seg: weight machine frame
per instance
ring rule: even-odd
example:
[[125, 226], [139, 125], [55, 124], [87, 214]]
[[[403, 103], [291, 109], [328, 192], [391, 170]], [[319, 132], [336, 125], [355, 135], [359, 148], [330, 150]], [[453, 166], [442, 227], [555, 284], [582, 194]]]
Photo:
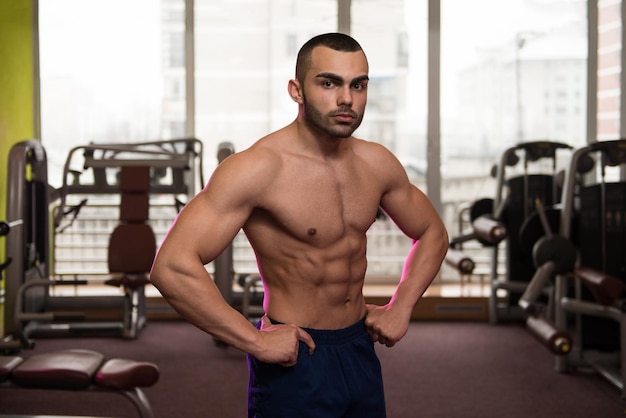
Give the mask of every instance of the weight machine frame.
[[[125, 319], [121, 322], [89, 321], [77, 320], [76, 314], [62, 313], [63, 310], [89, 309], [95, 307], [106, 309], [125, 309], [129, 292], [120, 296], [52, 296], [49, 291], [51, 286], [79, 286], [89, 284], [88, 280], [59, 280], [50, 278], [51, 255], [49, 237], [50, 204], [58, 200], [59, 204], [52, 212], [53, 227], [58, 231], [70, 226], [87, 200], [75, 206], [68, 205], [68, 196], [75, 195], [119, 194], [118, 175], [111, 175], [111, 170], [118, 170], [125, 166], [148, 166], [151, 170], [150, 194], [168, 194], [174, 196], [174, 204], [179, 210], [185, 203], [177, 198], [183, 194], [188, 201], [196, 194], [198, 180], [201, 188], [204, 184], [202, 161], [202, 142], [195, 138], [178, 139], [127, 144], [92, 144], [71, 148], [64, 167], [62, 188], [54, 190], [47, 183], [47, 164], [45, 151], [39, 141], [31, 140], [16, 144], [10, 152], [8, 169], [7, 220], [16, 225], [7, 236], [7, 260], [11, 260], [6, 270], [7, 282], [5, 297], [5, 338], [0, 348], [16, 349], [32, 346], [31, 336], [62, 335], [101, 332], [118, 334], [127, 338], [135, 338], [127, 332], [129, 325]], [[133, 296], [132, 306], [145, 307], [145, 295], [142, 287]], [[134, 328], [139, 329], [145, 324], [145, 313], [142, 308]], [[35, 190], [36, 201], [26, 195], [26, 187], [29, 183]], [[37, 236], [27, 241], [24, 230], [38, 230]], [[75, 169], [76, 160], [82, 158], [81, 169]], [[22, 260], [27, 261], [32, 268], [26, 268]], [[36, 244], [33, 257], [32, 242]]]
[[[564, 143], [548, 141], [533, 141], [519, 144], [509, 148], [502, 153], [499, 164], [495, 167], [496, 189], [492, 217], [503, 223], [507, 231], [506, 277], [502, 280], [498, 275], [499, 253], [500, 249], [498, 245], [493, 246], [491, 269], [491, 290], [489, 298], [489, 315], [490, 323], [495, 324], [502, 320], [523, 320], [526, 316], [517, 303], [519, 296], [523, 294], [532, 277], [532, 272], [528, 272], [527, 277], [514, 277], [518, 272], [518, 268], [512, 264], [515, 260], [519, 265], [529, 264], [532, 269], [532, 255], [530, 249], [525, 258], [517, 260], [521, 250], [519, 231], [523, 223], [527, 219], [534, 209], [534, 202], [538, 199], [548, 205], [556, 205], [561, 194], [559, 188], [560, 177], [557, 172], [557, 150], [572, 150], [571, 146]], [[507, 218], [512, 206], [511, 185], [512, 180], [521, 182], [522, 194], [521, 198], [522, 214], [512, 225]], [[552, 160], [552, 174], [529, 174], [529, 164], [547, 160]], [[522, 174], [508, 178], [508, 168], [515, 167], [520, 161], [520, 153], [522, 153], [523, 169]], [[531, 181], [542, 182], [550, 182], [550, 190], [532, 190]], [[503, 302], [498, 294], [501, 289], [506, 295]]]
[[[564, 330], [573, 327], [574, 347], [567, 356], [556, 356], [555, 361], [555, 370], [559, 372], [567, 372], [578, 367], [590, 367], [620, 390], [623, 398], [626, 398], [626, 318], [625, 305], [626, 289], [624, 267], [625, 259], [621, 259], [621, 273], [601, 271], [602, 279], [610, 279], [614, 285], [610, 290], [613, 299], [606, 301], [595, 300], [584, 293], [590, 287], [582, 282], [591, 274], [581, 263], [582, 254], [579, 248], [578, 265], [572, 274], [560, 274], [556, 276], [555, 293], [556, 304], [555, 323], [558, 328]], [[601, 190], [601, 201], [600, 220], [602, 227], [601, 236], [602, 242], [593, 244], [602, 247], [603, 260], [600, 269], [606, 268], [607, 222], [605, 194], [607, 185], [616, 183], [605, 183], [605, 170], [607, 166], [620, 167], [620, 172], [618, 184], [622, 185], [622, 198], [626, 200], [626, 139], [596, 142], [577, 149], [574, 153], [565, 180], [562, 199], [562, 212], [559, 232], [561, 236], [573, 242], [579, 247], [576, 237], [575, 225], [580, 226], [581, 217], [579, 212], [582, 202], [581, 192], [586, 185], [600, 176], [601, 183], [595, 183]], [[604, 320], [617, 324], [618, 340], [613, 351], [596, 349], [582, 341], [585, 331], [583, 323], [583, 316]], [[595, 162], [598, 166], [594, 174], [590, 166]], [[584, 177], [579, 175], [578, 171], [591, 172]], [[626, 232], [622, 219], [622, 235]], [[586, 166], [585, 170], [579, 169]]]

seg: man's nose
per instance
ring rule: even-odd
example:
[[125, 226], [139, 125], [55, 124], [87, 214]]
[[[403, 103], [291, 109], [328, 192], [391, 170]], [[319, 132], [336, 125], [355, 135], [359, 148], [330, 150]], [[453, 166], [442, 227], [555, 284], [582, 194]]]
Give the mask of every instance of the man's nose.
[[338, 97], [338, 105], [351, 105], [353, 100], [352, 97], [352, 91], [349, 86], [345, 86], [340, 89], [339, 88]]

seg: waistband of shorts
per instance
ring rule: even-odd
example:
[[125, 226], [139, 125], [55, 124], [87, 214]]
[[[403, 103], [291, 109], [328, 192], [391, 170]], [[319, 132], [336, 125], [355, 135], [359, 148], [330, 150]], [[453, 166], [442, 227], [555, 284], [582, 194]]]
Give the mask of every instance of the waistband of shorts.
[[[325, 330], [302, 327], [301, 328], [311, 335], [316, 345], [335, 345], [347, 343], [366, 334], [365, 325], [365, 317], [354, 324], [342, 329], [332, 330]], [[281, 324], [281, 322], [270, 319], [273, 324]]]

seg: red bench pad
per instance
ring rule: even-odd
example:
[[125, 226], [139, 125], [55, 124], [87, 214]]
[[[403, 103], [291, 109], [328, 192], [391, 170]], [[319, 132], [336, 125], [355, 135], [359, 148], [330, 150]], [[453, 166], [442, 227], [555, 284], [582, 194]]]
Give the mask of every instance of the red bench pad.
[[159, 371], [155, 364], [145, 362], [141, 362], [118, 358], [107, 360], [107, 362], [97, 371], [94, 381], [97, 386], [110, 389], [127, 390], [136, 387], [147, 387], [151, 386], [157, 382], [159, 378]]
[[92, 384], [92, 378], [104, 361], [104, 356], [100, 353], [91, 350], [72, 349], [33, 355], [14, 368], [10, 379], [16, 384], [27, 387], [36, 388], [65, 389], [85, 389]]

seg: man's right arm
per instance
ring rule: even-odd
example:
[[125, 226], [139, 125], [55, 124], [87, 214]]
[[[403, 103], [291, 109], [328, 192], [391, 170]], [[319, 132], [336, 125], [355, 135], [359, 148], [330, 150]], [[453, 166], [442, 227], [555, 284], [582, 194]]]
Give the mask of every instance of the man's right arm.
[[207, 186], [185, 206], [178, 216], [160, 247], [151, 272], [151, 280], [154, 285], [181, 316], [199, 328], [223, 342], [267, 362], [290, 363], [297, 354], [298, 339], [302, 339], [301, 330], [288, 327], [271, 332], [260, 332], [244, 317], [225, 301], [206, 269], [205, 265], [211, 262], [227, 247], [238, 232], [254, 207], [254, 193], [258, 192], [262, 176], [249, 177], [251, 173], [241, 170], [241, 166], [246, 163], [246, 157], [232, 156], [222, 163], [215, 172]]

